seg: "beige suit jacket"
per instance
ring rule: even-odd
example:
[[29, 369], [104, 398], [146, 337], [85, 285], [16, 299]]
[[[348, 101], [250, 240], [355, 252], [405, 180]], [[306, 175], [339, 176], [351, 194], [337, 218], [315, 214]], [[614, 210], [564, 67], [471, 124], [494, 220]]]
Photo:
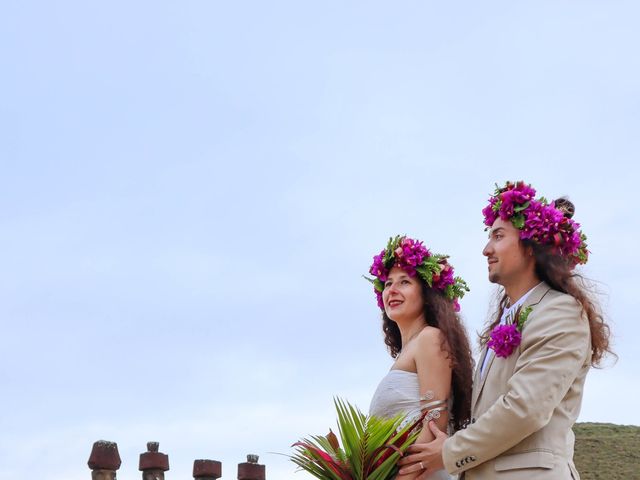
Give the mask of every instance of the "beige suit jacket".
[[[523, 328], [521, 345], [508, 358], [492, 357], [482, 376], [477, 369], [473, 387], [471, 424], [445, 441], [443, 452], [445, 467], [452, 474], [464, 473], [464, 480], [541, 480], [580, 479], [572, 461], [574, 440], [572, 428], [579, 413], [585, 379], [591, 361], [590, 329], [580, 305], [573, 297], [552, 289], [545, 283], [541, 283], [531, 293], [522, 307], [532, 306], [532, 310]], [[482, 365], [482, 361], [487, 352], [485, 347], [478, 365]]]

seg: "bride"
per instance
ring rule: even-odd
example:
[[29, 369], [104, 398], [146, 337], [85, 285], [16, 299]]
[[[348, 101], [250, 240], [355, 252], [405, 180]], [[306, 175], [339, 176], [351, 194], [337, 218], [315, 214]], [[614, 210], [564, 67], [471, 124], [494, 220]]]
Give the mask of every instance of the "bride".
[[[410, 238], [397, 236], [389, 241], [387, 248], [374, 258], [370, 273], [375, 277], [372, 281], [382, 313], [382, 327], [389, 352], [395, 361], [387, 375], [383, 378], [373, 396], [369, 413], [376, 416], [393, 417], [401, 413], [407, 416], [407, 422], [425, 413], [425, 421], [434, 420], [440, 429], [450, 433], [465, 427], [469, 423], [473, 366], [470, 346], [466, 331], [458, 315], [458, 300], [468, 289], [465, 282], [455, 275], [445, 256], [431, 254], [421, 242]], [[423, 428], [416, 442], [422, 443], [431, 441], [434, 437], [429, 428]], [[450, 478], [444, 469], [434, 473], [429, 479], [437, 480]], [[422, 472], [397, 476], [396, 480], [412, 480]]]

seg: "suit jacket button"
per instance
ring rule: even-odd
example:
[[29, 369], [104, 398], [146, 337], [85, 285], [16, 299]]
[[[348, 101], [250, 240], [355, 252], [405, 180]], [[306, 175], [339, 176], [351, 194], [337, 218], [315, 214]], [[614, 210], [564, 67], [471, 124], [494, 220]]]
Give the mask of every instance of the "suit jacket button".
[[476, 422], [476, 418], [474, 416], [473, 418], [472, 416], [471, 421], [472, 424]]

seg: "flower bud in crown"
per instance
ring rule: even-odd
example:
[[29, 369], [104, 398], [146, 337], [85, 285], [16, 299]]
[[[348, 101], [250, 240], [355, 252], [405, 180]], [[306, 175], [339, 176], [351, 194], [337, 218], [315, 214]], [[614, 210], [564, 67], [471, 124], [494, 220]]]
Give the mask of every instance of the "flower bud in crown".
[[514, 227], [520, 230], [520, 239], [525, 240], [530, 240], [538, 244], [551, 246], [557, 254], [567, 257], [572, 265], [585, 264], [588, 259], [588, 253], [585, 235], [580, 230], [580, 224], [571, 219], [574, 210], [563, 207], [556, 207], [556, 202], [549, 203], [544, 197], [535, 198], [536, 190], [530, 185], [522, 181], [514, 182], [507, 182], [504, 187], [496, 187], [494, 194], [490, 196], [489, 203], [482, 211], [486, 228], [491, 227], [497, 218], [504, 220], [510, 220]]
[[382, 309], [384, 309], [382, 293], [390, 271], [394, 266], [402, 269], [411, 277], [417, 276], [431, 288], [440, 292], [453, 303], [455, 311], [459, 311], [459, 305], [458, 300], [463, 297], [465, 292], [469, 290], [465, 281], [459, 277], [455, 277], [453, 267], [448, 263], [446, 255], [433, 254], [424, 246], [423, 242], [404, 236], [397, 236], [389, 239], [387, 247], [374, 257], [369, 273], [375, 277], [374, 279], [366, 278], [373, 283], [378, 305]]

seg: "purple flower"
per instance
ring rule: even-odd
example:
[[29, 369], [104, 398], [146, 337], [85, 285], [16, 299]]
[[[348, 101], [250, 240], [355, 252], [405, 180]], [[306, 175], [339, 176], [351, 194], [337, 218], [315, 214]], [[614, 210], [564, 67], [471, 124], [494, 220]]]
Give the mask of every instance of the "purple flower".
[[433, 288], [438, 289], [444, 291], [448, 285], [453, 285], [455, 282], [454, 276], [454, 272], [450, 265], [445, 261], [447, 260], [443, 260], [439, 263], [442, 265], [442, 271], [438, 274], [434, 274], [432, 279], [433, 283]]
[[549, 245], [560, 255], [567, 257], [574, 263], [586, 263], [588, 255], [584, 236], [580, 230], [580, 225], [572, 220], [564, 216], [563, 212], [556, 208], [554, 203], [550, 204], [542, 198], [536, 200], [534, 197], [536, 193], [535, 189], [521, 181], [515, 183], [507, 182], [505, 187], [497, 189], [494, 195], [490, 197], [489, 203], [483, 210], [484, 222], [485, 226], [491, 226], [498, 217], [506, 221], [511, 219], [514, 225], [521, 230], [520, 235], [521, 240], [531, 240], [542, 245]]
[[491, 227], [495, 221], [498, 217], [498, 214], [495, 212], [494, 207], [498, 201], [498, 197], [492, 196], [489, 200], [489, 205], [486, 206], [482, 211], [484, 218], [484, 222], [486, 226]]
[[379, 307], [382, 310], [384, 310], [384, 305], [382, 297], [382, 292], [381, 292], [374, 288], [374, 291], [376, 295], [378, 308]]
[[486, 226], [491, 226], [498, 217], [504, 220], [511, 218], [516, 213], [516, 207], [520, 207], [534, 199], [536, 191], [531, 186], [526, 184], [522, 181], [515, 183], [507, 182], [506, 186], [497, 190], [495, 194], [489, 198], [489, 205], [483, 209], [484, 222]]
[[583, 241], [581, 233], [579, 230], [580, 226], [579, 224], [570, 219], [565, 219], [566, 231], [564, 237], [564, 241], [561, 250], [564, 255], [572, 255], [578, 252], [582, 247]]
[[545, 210], [545, 205], [536, 200], [532, 200], [528, 208], [524, 210], [525, 220], [525, 224], [520, 234], [520, 239], [531, 239], [542, 231], [546, 221], [544, 217]]
[[557, 248], [562, 255], [570, 255], [576, 252], [579, 248], [581, 244], [581, 239], [579, 230], [579, 225], [572, 220], [564, 217], [563, 213], [552, 205], [545, 205], [538, 201], [532, 201], [530, 207], [525, 210], [525, 225], [521, 233], [521, 239], [532, 239], [537, 242], [542, 244], [551, 245]]
[[453, 302], [455, 310], [459, 311], [458, 299], [462, 297], [465, 291], [469, 290], [464, 280], [454, 277], [453, 268], [448, 263], [445, 256], [433, 256], [423, 244], [423, 242], [406, 237], [397, 236], [390, 239], [386, 249], [373, 257], [373, 262], [368, 273], [376, 277], [376, 280], [368, 279], [374, 283], [374, 289], [377, 299], [377, 303], [380, 308], [384, 309], [381, 292], [388, 277], [391, 268], [395, 266], [405, 271], [409, 276], [416, 277], [420, 273], [420, 279], [432, 288], [439, 291], [449, 300]]
[[497, 325], [490, 334], [490, 339], [487, 344], [488, 347], [495, 351], [496, 356], [504, 358], [510, 356], [513, 352], [521, 343], [521, 333], [517, 328], [517, 324], [511, 324], [507, 325]]
[[416, 277], [416, 267], [422, 263], [424, 258], [430, 256], [430, 252], [426, 248], [421, 241], [417, 241], [407, 237], [403, 237], [394, 252], [395, 260], [394, 265], [403, 269], [412, 277]]
[[507, 197], [509, 201], [515, 204], [521, 205], [533, 199], [534, 199], [536, 192], [534, 188], [527, 184], [523, 181], [520, 181], [515, 184], [508, 184], [508, 189], [502, 194], [503, 202]]
[[385, 250], [382, 250], [380, 254], [373, 257], [374, 261], [369, 271], [370, 274], [376, 276], [383, 284], [387, 280], [388, 272], [384, 265], [383, 260], [385, 254]]
[[501, 202], [499, 210], [500, 219], [507, 220], [517, 213], [516, 207], [521, 207], [535, 198], [535, 190], [530, 186], [521, 181], [514, 184], [508, 183], [504, 190], [498, 195]]
[[453, 301], [453, 305], [455, 313], [460, 311], [460, 306], [457, 298], [454, 298]]

